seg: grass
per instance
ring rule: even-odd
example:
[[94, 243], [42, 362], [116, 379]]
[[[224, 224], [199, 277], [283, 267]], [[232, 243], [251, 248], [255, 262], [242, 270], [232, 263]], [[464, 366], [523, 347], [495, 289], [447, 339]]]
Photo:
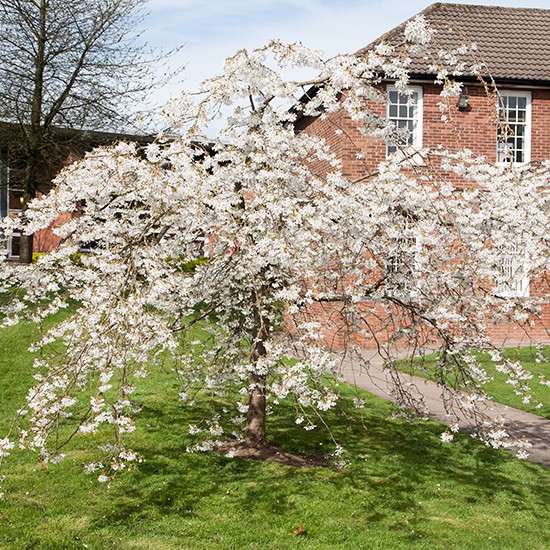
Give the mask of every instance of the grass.
[[[138, 398], [144, 407], [131, 443], [146, 459], [137, 469], [123, 474], [108, 488], [83, 473], [82, 460], [94, 460], [96, 440], [80, 436], [71, 442], [66, 461], [43, 471], [32, 456], [17, 450], [4, 466], [6, 500], [0, 502], [0, 510], [11, 523], [0, 519], [0, 549], [169, 549], [395, 549], [474, 549], [479, 548], [546, 549], [550, 538], [550, 470], [518, 460], [508, 453], [487, 448], [466, 436], [459, 436], [455, 442], [443, 445], [438, 437], [443, 428], [435, 423], [406, 423], [401, 420], [389, 420], [390, 404], [366, 393], [367, 405], [362, 418], [350, 417], [352, 393], [347, 388], [340, 409], [327, 414], [334, 436], [347, 450], [348, 466], [340, 471], [323, 468], [298, 469], [277, 464], [230, 459], [210, 454], [188, 454], [185, 450], [192, 441], [186, 428], [197, 420], [209, 403], [199, 402], [196, 409], [189, 410], [177, 403], [177, 388], [169, 374], [159, 369], [140, 386]], [[24, 350], [34, 331], [29, 325], [0, 330], [0, 425], [3, 431], [32, 381], [31, 356]], [[322, 429], [305, 433], [283, 406], [270, 418], [268, 429], [273, 442], [290, 451], [303, 450], [315, 454], [333, 448], [329, 435]], [[295, 536], [300, 524], [305, 532]]]
[[[529, 403], [523, 403], [523, 395], [517, 395], [511, 385], [506, 382], [507, 377], [504, 373], [497, 371], [487, 354], [477, 354], [487, 374], [494, 379], [483, 386], [488, 395], [495, 401], [550, 419], [550, 387], [539, 382], [539, 376], [543, 376], [550, 380], [550, 364], [549, 360], [536, 362], [537, 354], [535, 348], [528, 347], [508, 348], [503, 350], [503, 355], [511, 360], [520, 362], [522, 366], [532, 373], [533, 377], [528, 383], [530, 387], [532, 398]], [[400, 361], [397, 366], [401, 371], [433, 380], [435, 379], [434, 373], [436, 361], [436, 355], [429, 355], [424, 358], [411, 361]], [[548, 359], [550, 348], [545, 348], [545, 357]], [[538, 406], [540, 402], [542, 406]]]

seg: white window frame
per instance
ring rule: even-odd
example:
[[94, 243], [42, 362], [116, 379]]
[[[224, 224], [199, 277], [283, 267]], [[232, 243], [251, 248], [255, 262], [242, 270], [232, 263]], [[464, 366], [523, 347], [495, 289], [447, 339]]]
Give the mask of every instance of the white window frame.
[[[499, 92], [499, 97], [497, 100], [497, 115], [500, 119], [501, 106], [500, 108], [500, 98], [508, 98], [513, 97], [526, 99], [526, 110], [525, 130], [524, 141], [525, 145], [523, 150], [524, 154], [524, 159], [520, 162], [508, 160], [499, 160], [501, 143], [499, 133], [499, 127], [497, 124], [496, 135], [496, 156], [497, 164], [501, 166], [508, 166], [512, 164], [520, 165], [528, 164], [531, 160], [531, 139], [532, 117], [532, 94], [529, 92], [510, 90], [504, 90]], [[513, 121], [510, 126], [514, 125]]]
[[[0, 245], [7, 250], [7, 257], [10, 259], [14, 259], [16, 260], [20, 258], [20, 254], [13, 254], [13, 238], [19, 238], [20, 240], [21, 234], [19, 233], [13, 233], [10, 237], [6, 237], [0, 234], [0, 236], [4, 238], [0, 241]], [[21, 203], [16, 204], [17, 208], [14, 208], [10, 200], [10, 194], [14, 189], [10, 187], [9, 182], [6, 186], [6, 215], [9, 217], [16, 217], [21, 216], [22, 212]], [[15, 188], [15, 191], [22, 193], [20, 189]]]
[[499, 275], [497, 278], [494, 294], [499, 297], [508, 298], [529, 297], [530, 293], [530, 288], [529, 267], [525, 257], [517, 246], [512, 246], [511, 248], [501, 253], [498, 259], [499, 261], [498, 267]]
[[14, 255], [13, 252], [12, 241], [14, 237], [18, 238], [22, 237], [20, 233], [13, 233], [12, 235], [5, 240], [6, 248], [8, 252], [8, 258], [11, 259], [19, 259], [21, 255]]
[[[414, 290], [418, 282], [416, 278], [418, 267], [418, 258], [421, 251], [420, 239], [409, 218], [405, 217], [404, 220], [402, 234], [398, 237], [393, 239], [393, 244], [391, 252], [386, 258], [385, 264], [386, 276], [386, 293], [391, 296], [407, 298], [412, 298], [417, 291]], [[406, 250], [402, 249], [406, 246]]]
[[[409, 86], [407, 89], [412, 93], [417, 93], [416, 113], [414, 118], [412, 120], [416, 119], [416, 124], [412, 133], [412, 143], [402, 148], [411, 148], [414, 150], [419, 150], [422, 148], [423, 138], [423, 88], [420, 86]], [[390, 117], [390, 92], [397, 92], [400, 97], [407, 97], [410, 102], [412, 99], [412, 95], [408, 96], [396, 87], [391, 85], [387, 85], [386, 110], [386, 114], [387, 120], [394, 121], [403, 120], [403, 117]], [[397, 151], [390, 151], [390, 145], [386, 143], [386, 158], [388, 158]]]

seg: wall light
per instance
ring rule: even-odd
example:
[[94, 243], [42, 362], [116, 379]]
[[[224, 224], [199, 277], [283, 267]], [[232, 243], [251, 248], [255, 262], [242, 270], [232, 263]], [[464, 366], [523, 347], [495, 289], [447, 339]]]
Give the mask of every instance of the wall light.
[[458, 110], [463, 111], [468, 110], [470, 107], [469, 101], [470, 97], [468, 93], [468, 90], [465, 86], [462, 90], [457, 102], [457, 106]]

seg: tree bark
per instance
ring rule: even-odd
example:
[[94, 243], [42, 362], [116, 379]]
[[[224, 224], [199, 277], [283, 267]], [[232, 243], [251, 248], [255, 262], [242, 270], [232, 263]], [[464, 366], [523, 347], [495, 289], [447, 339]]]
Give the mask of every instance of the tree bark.
[[249, 389], [249, 406], [247, 416], [247, 423], [245, 437], [245, 441], [249, 446], [256, 447], [265, 445], [266, 441], [266, 406], [265, 387], [266, 377], [255, 374], [251, 374], [248, 379]]
[[[34, 87], [32, 97], [30, 120], [30, 127], [27, 132], [27, 160], [25, 170], [25, 178], [23, 183], [24, 191], [24, 201], [22, 207], [22, 216], [24, 217], [28, 202], [35, 196], [36, 170], [39, 154], [39, 144], [43, 140], [42, 111], [44, 96], [44, 74], [46, 62], [45, 60], [48, 4], [46, 0], [41, 0], [40, 5], [39, 26], [36, 33], [37, 43], [37, 49], [34, 61]], [[32, 264], [33, 246], [33, 235], [26, 235], [22, 234], [20, 238], [20, 263]]]
[[[254, 372], [249, 375], [248, 381], [249, 395], [249, 406], [247, 416], [247, 424], [245, 434], [245, 441], [249, 446], [256, 447], [261, 446], [266, 444], [266, 404], [265, 387], [267, 378], [265, 374], [261, 374]], [[267, 354], [265, 344], [269, 336], [269, 320], [262, 313], [261, 294], [256, 292], [256, 303], [254, 309], [255, 328], [253, 332], [252, 359], [255, 367], [259, 360]]]

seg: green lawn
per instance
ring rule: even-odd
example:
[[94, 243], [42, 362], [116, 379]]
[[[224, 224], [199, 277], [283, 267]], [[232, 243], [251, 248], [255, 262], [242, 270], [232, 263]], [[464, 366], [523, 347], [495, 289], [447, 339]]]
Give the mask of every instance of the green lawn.
[[[526, 347], [520, 348], [508, 348], [503, 350], [504, 356], [515, 361], [519, 361], [523, 366], [533, 374], [533, 378], [528, 382], [531, 390], [532, 400], [528, 403], [524, 403], [522, 395], [516, 395], [512, 386], [506, 382], [507, 378], [505, 374], [496, 370], [487, 354], [478, 354], [483, 366], [492, 380], [484, 386], [485, 390], [495, 401], [539, 415], [550, 419], [550, 387], [539, 382], [539, 376], [544, 376], [546, 380], [550, 379], [550, 362], [548, 358], [550, 354], [550, 348], [544, 348], [544, 354], [547, 360], [538, 362], [536, 348]], [[436, 361], [436, 355], [429, 355], [424, 358], [411, 361], [400, 361], [397, 366], [401, 371], [434, 380], [434, 369]], [[541, 403], [542, 407], [537, 405]]]
[[[131, 445], [146, 458], [134, 471], [122, 474], [109, 489], [84, 473], [80, 461], [96, 459], [94, 439], [79, 437], [72, 440], [67, 461], [43, 471], [33, 457], [18, 451], [9, 459], [4, 470], [6, 499], [0, 502], [0, 510], [10, 522], [0, 519], [0, 549], [128, 548], [155, 549], [381, 549], [408, 548], [437, 549], [547, 549], [550, 538], [550, 470], [515, 458], [506, 452], [488, 449], [467, 436], [460, 436], [451, 444], [440, 443], [441, 424], [387, 420], [391, 405], [366, 393], [367, 405], [362, 418], [350, 416], [351, 390], [339, 410], [327, 414], [335, 437], [347, 450], [348, 467], [339, 471], [323, 468], [299, 469], [275, 464], [224, 458], [210, 454], [187, 454], [186, 447], [193, 442], [187, 427], [201, 417], [201, 410], [186, 410], [176, 401], [177, 389], [168, 373], [159, 369], [138, 391], [143, 410]], [[24, 350], [33, 331], [28, 325], [0, 330], [0, 435], [20, 404], [31, 381], [30, 356]], [[270, 420], [268, 428], [274, 442], [289, 450], [302, 450], [316, 454], [333, 448], [326, 430], [303, 431], [282, 408]], [[301, 524], [304, 534], [293, 535]]]

